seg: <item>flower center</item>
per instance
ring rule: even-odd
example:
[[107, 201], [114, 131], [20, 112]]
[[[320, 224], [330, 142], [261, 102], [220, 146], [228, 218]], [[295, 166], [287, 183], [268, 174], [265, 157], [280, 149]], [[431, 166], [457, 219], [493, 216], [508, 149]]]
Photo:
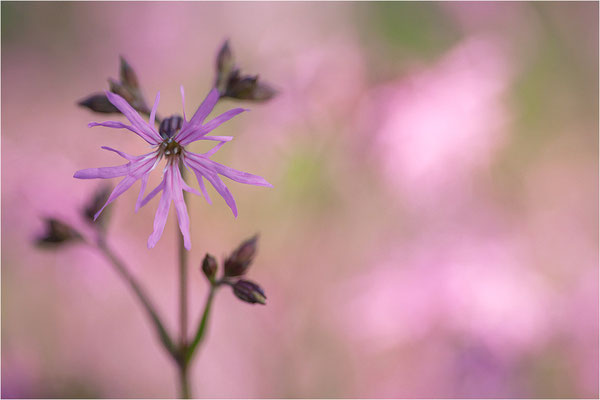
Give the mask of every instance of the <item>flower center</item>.
[[174, 137], [177, 132], [181, 129], [183, 121], [182, 117], [177, 115], [173, 115], [173, 116], [163, 119], [159, 127], [159, 133], [163, 139], [168, 139]]
[[170, 138], [163, 141], [160, 146], [159, 152], [163, 155], [169, 157], [174, 156], [178, 156], [183, 151], [183, 147], [178, 144], [180, 143], [178, 143], [171, 138]]
[[159, 130], [160, 135], [164, 139], [160, 146], [159, 150], [160, 154], [169, 157], [177, 156], [182, 153], [183, 149], [173, 138], [182, 127], [183, 119], [177, 115], [173, 115], [173, 116], [163, 119], [160, 125]]

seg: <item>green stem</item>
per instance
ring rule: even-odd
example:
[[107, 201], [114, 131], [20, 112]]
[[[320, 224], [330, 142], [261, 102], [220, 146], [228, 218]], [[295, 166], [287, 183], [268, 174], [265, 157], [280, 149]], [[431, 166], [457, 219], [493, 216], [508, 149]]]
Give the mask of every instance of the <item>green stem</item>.
[[[187, 337], [187, 319], [188, 313], [187, 309], [188, 301], [187, 279], [188, 267], [188, 254], [184, 244], [184, 239], [183, 234], [179, 232], [179, 285], [179, 295], [180, 339], [180, 350], [178, 362], [180, 381], [180, 392], [181, 398], [188, 399], [191, 395], [188, 376], [188, 362], [186, 355], [188, 350]], [[181, 177], [185, 182], [185, 168], [180, 164]], [[187, 208], [187, 193], [183, 193], [184, 202]]]
[[187, 354], [185, 356], [187, 362], [189, 363], [192, 359], [193, 356], [196, 349], [203, 339], [205, 334], [214, 296], [219, 283], [214, 283], [216, 284], [211, 284], [211, 286], [205, 305], [203, 313], [201, 318], [194, 338], [192, 342], [189, 346], [187, 350]]
[[188, 256], [187, 251], [184, 246], [184, 242], [183, 235], [180, 234], [179, 241], [179, 274], [180, 278], [179, 285], [180, 294], [179, 292], [180, 320], [180, 345], [183, 347], [187, 346], [187, 313], [187, 296], [188, 291], [187, 288], [187, 260]]
[[112, 251], [108, 246], [104, 238], [100, 236], [97, 242], [96, 248], [108, 259], [113, 266], [116, 272], [124, 279], [134, 292], [148, 314], [153, 324], [164, 347], [172, 356], [176, 357], [177, 353], [177, 350], [170, 336], [166, 330], [159, 316], [145, 292], [133, 276], [125, 265]]
[[188, 371], [189, 371], [187, 362], [182, 363], [184, 364], [179, 364], [179, 370], [180, 392], [180, 398], [185, 399], [190, 399], [191, 395], [189, 383], [189, 375]]

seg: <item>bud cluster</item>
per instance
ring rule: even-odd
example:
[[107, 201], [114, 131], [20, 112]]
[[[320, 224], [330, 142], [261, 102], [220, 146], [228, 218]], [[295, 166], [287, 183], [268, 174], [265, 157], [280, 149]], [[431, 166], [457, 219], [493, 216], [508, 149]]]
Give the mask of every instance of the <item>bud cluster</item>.
[[217, 57], [215, 86], [219, 91], [221, 97], [227, 97], [240, 100], [265, 101], [269, 100], [277, 94], [276, 90], [272, 88], [269, 84], [259, 81], [258, 75], [242, 75], [240, 69], [236, 66], [234, 57], [229, 45], [228, 41], [225, 41], [219, 52]]
[[211, 254], [206, 254], [203, 260], [201, 267], [203, 273], [212, 286], [218, 286], [224, 284], [231, 286], [234, 294], [237, 298], [245, 302], [253, 304], [255, 303], [266, 304], [266, 295], [260, 286], [254, 282], [244, 279], [238, 279], [246, 274], [256, 254], [257, 250], [258, 234], [241, 243], [226, 259], [223, 264], [223, 275], [220, 280], [216, 280], [216, 276], [218, 268], [217, 260]]
[[[125, 59], [121, 55], [120, 60], [120, 80], [117, 81], [111, 78], [108, 79], [109, 87], [110, 91], [119, 95], [125, 99], [131, 106], [139, 112], [148, 115], [150, 114], [150, 110], [142, 94], [137, 76], [134, 70]], [[85, 98], [77, 103], [81, 106], [86, 107], [95, 112], [104, 113], [121, 113], [114, 105], [110, 103], [105, 94], [101, 93], [95, 93]]]
[[[43, 247], [54, 247], [71, 242], [82, 240], [83, 236], [77, 230], [67, 223], [55, 217], [47, 217], [43, 219], [45, 226], [45, 233], [36, 239], [36, 244]], [[94, 216], [101, 208], [107, 200], [112, 190], [109, 184], [100, 187], [95, 191], [81, 211], [81, 216], [84, 220], [93, 225], [98, 232], [103, 234], [110, 216], [110, 206], [106, 207], [103, 213], [94, 221]]]

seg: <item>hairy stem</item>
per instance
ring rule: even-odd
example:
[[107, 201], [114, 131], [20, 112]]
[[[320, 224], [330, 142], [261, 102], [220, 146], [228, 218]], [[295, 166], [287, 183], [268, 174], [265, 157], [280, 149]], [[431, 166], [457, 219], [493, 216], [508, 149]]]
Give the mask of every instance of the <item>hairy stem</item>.
[[135, 294], [148, 314], [164, 347], [173, 357], [177, 357], [177, 350], [170, 336], [166, 330], [157, 312], [145, 292], [126, 266], [108, 246], [103, 236], [100, 236], [97, 242], [96, 248], [108, 259], [115, 270], [124, 281], [128, 284]]

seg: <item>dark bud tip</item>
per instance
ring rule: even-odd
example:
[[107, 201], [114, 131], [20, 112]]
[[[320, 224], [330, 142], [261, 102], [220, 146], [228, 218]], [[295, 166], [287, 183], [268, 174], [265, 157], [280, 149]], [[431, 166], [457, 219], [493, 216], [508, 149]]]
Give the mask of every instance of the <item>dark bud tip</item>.
[[215, 258], [211, 255], [207, 253], [204, 258], [201, 267], [202, 271], [208, 280], [212, 283], [214, 282], [216, 276], [217, 268], [217, 262]]
[[120, 56], [120, 75], [121, 83], [125, 86], [131, 89], [135, 89], [139, 88], [139, 84], [137, 76], [134, 70], [125, 59], [123, 56]]
[[243, 242], [238, 248], [233, 251], [229, 257], [225, 260], [224, 267], [225, 277], [231, 277], [240, 276], [245, 274], [253, 260], [257, 250], [258, 235], [255, 236]]
[[54, 247], [68, 242], [82, 239], [81, 234], [69, 225], [55, 218], [44, 218], [46, 233], [36, 240], [37, 245], [44, 247]]
[[119, 111], [108, 99], [105, 94], [93, 94], [88, 97], [79, 101], [78, 105], [85, 107], [95, 112], [102, 113], [119, 113]]
[[109, 86], [109, 90], [114, 93], [124, 98], [131, 106], [135, 99], [135, 98], [133, 93], [127, 87], [116, 81], [111, 78], [108, 79]]
[[110, 185], [101, 185], [94, 193], [85, 206], [82, 212], [83, 218], [92, 224], [101, 228], [104, 228], [110, 216], [110, 206], [106, 207], [95, 222], [94, 219], [95, 214], [99, 211], [109, 198], [112, 188]]
[[231, 51], [228, 40], [226, 40], [220, 49], [217, 55], [216, 66], [216, 77], [215, 86], [219, 91], [223, 95], [226, 91], [228, 82], [233, 71], [235, 67], [235, 62], [232, 51]]
[[239, 280], [232, 286], [234, 294], [236, 297], [245, 302], [253, 304], [258, 303], [264, 305], [266, 304], [266, 296], [264, 292], [261, 287], [257, 284], [253, 282], [245, 280]]
[[268, 101], [276, 95], [277, 91], [269, 85], [263, 82], [259, 81], [258, 76], [249, 76], [233, 77], [228, 83], [224, 97], [229, 97], [241, 100], [248, 100], [260, 102]]

